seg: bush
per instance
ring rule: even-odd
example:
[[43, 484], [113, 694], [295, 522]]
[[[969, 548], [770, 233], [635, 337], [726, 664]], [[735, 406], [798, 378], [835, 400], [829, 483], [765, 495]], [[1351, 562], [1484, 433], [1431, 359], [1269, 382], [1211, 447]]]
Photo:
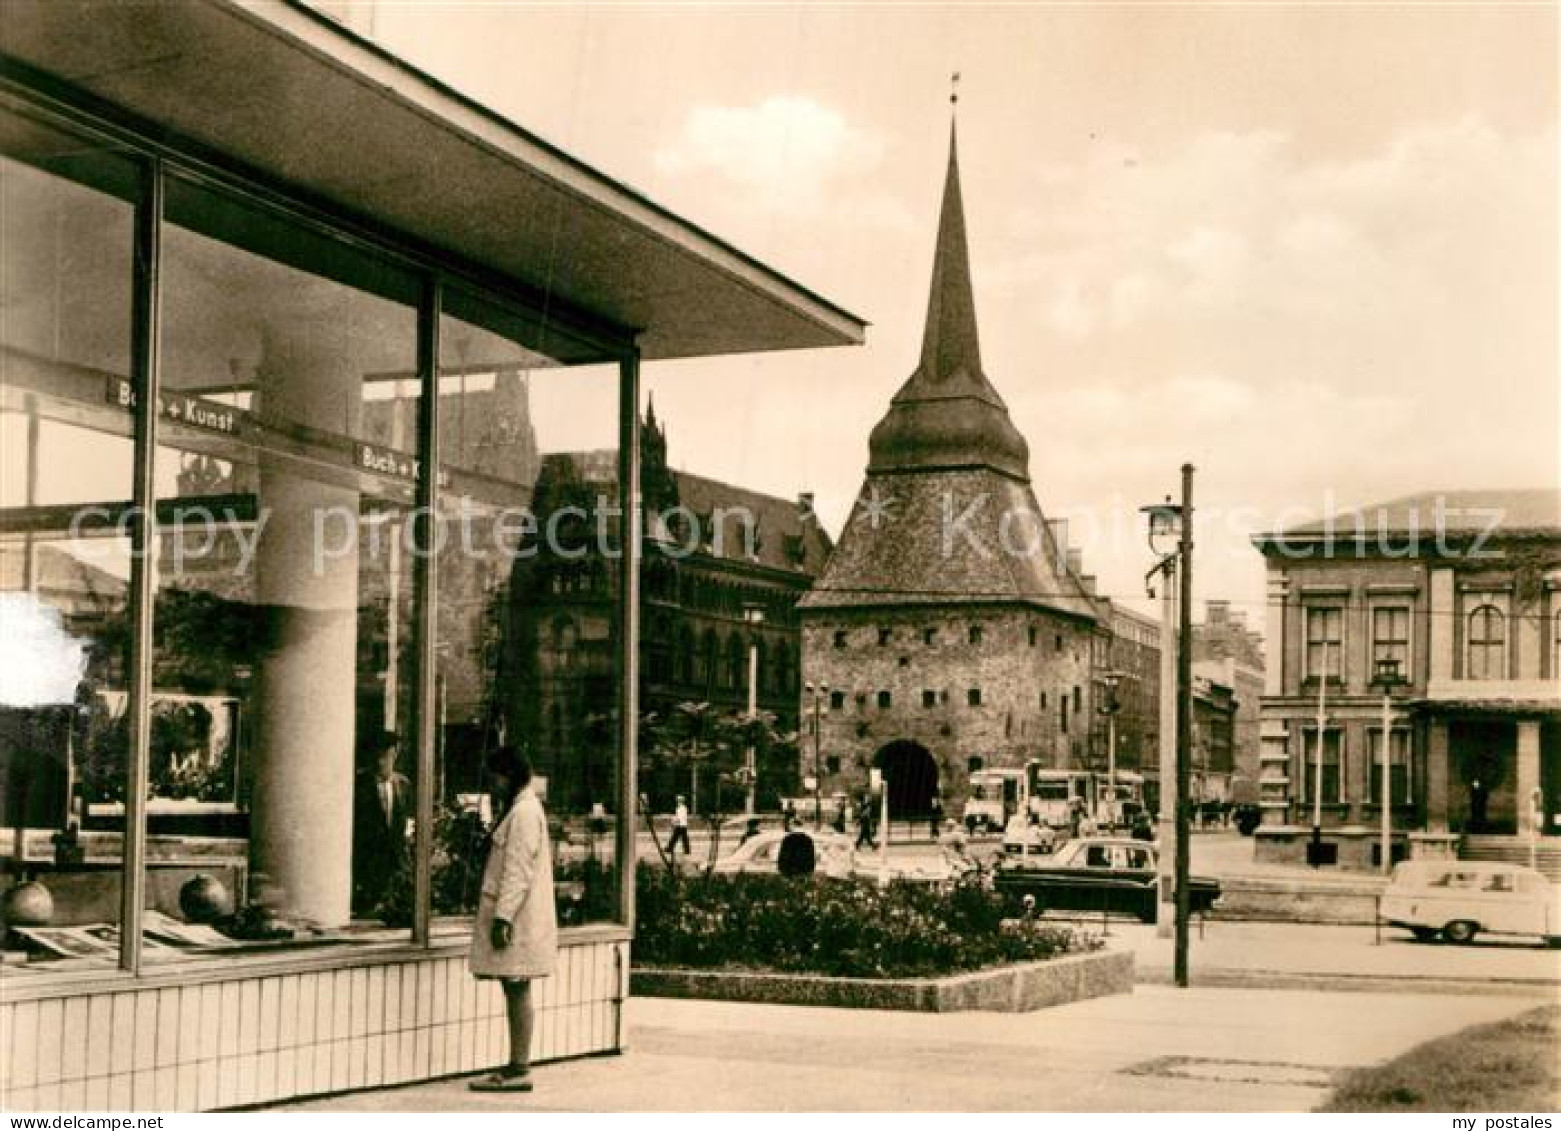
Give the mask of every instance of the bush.
[[1065, 928], [1036, 923], [1004, 924], [1003, 901], [977, 876], [945, 887], [896, 881], [884, 889], [867, 880], [746, 875], [672, 876], [662, 869], [642, 867], [639, 872], [635, 961], [651, 967], [750, 969], [850, 977], [891, 978], [935, 976], [1098, 948], [1098, 941]]

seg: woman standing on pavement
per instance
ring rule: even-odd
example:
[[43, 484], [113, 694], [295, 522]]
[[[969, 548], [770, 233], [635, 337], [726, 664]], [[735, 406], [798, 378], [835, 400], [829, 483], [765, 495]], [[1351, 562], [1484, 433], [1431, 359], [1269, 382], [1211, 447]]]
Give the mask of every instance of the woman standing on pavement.
[[490, 754], [487, 765], [496, 810], [502, 814], [492, 834], [472, 936], [469, 967], [475, 978], [499, 980], [505, 996], [510, 1052], [508, 1063], [469, 1085], [476, 1091], [531, 1091], [530, 1050], [534, 1021], [532, 980], [551, 975], [556, 961], [557, 933], [550, 843], [544, 809], [531, 783], [532, 773], [528, 761], [510, 746], [500, 746]]

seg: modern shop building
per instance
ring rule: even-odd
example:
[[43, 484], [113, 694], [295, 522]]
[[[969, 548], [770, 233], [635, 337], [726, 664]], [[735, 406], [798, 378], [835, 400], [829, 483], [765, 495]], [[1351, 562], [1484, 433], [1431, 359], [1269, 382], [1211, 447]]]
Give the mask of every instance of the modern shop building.
[[[0, 846], [8, 881], [39, 882], [54, 901], [12, 900], [0, 997], [0, 1101], [7, 1110], [217, 1109], [475, 1070], [503, 1056], [502, 995], [465, 974], [477, 798], [451, 789], [445, 771], [451, 699], [478, 706], [501, 675], [484, 640], [513, 557], [526, 543], [536, 459], [496, 463], [446, 423], [472, 396], [494, 401], [517, 379], [574, 425], [592, 404], [616, 463], [616, 497], [638, 499], [641, 361], [860, 343], [861, 321], [298, 3], [191, 0], [176, 4], [16, 2], [0, 18], [0, 541], [4, 554], [0, 678]], [[612, 721], [593, 757], [610, 789], [596, 818], [552, 806], [565, 926], [559, 972], [541, 985], [537, 1053], [542, 1060], [617, 1049], [632, 933], [640, 510], [631, 506], [615, 537], [616, 667], [592, 709]], [[366, 897], [354, 829], [370, 765], [391, 744], [410, 789], [405, 863]], [[479, 728], [478, 743], [536, 740]]]

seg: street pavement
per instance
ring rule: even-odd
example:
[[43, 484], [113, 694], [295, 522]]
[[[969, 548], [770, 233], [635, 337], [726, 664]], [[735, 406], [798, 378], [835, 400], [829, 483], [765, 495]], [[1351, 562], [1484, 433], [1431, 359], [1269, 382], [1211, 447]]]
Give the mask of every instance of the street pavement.
[[[1469, 946], [1418, 943], [1405, 931], [1384, 927], [1379, 935], [1374, 927], [1224, 921], [1212, 920], [1201, 926], [1195, 921], [1189, 930], [1189, 965], [1193, 984], [1211, 986], [1308, 987], [1345, 990], [1364, 988], [1396, 992], [1423, 991], [1561, 995], [1561, 952], [1525, 939], [1500, 940], [1482, 936]], [[1159, 936], [1156, 926], [1116, 919], [1104, 924], [1097, 918], [1057, 919], [1104, 938], [1108, 945], [1132, 949], [1139, 983], [1168, 982], [1172, 976], [1174, 939]]]
[[331, 1111], [1047, 1111], [1306, 1111], [1323, 1102], [1339, 1071], [1392, 1058], [1420, 1042], [1521, 1012], [1543, 998], [1138, 986], [1134, 992], [1025, 1014], [926, 1014], [637, 998], [627, 1002], [628, 1048], [624, 1054], [539, 1066], [532, 1094], [472, 1094], [462, 1078], [288, 1105], [284, 1110]]

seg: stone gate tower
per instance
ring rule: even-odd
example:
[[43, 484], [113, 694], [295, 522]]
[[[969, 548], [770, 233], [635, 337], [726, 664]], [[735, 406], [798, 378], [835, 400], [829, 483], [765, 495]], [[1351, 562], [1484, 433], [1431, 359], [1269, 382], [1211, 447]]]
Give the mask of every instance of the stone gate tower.
[[[894, 816], [925, 813], [934, 795], [955, 815], [972, 769], [1021, 765], [1034, 758], [1049, 766], [1085, 768], [1090, 730], [1092, 651], [1099, 612], [1086, 581], [1071, 567], [1062, 526], [1045, 520], [1029, 480], [1027, 445], [982, 369], [953, 129], [920, 362], [871, 434], [864, 487], [823, 574], [802, 604], [803, 679], [814, 687], [828, 685], [820, 700], [819, 766], [824, 794], [862, 790], [872, 765], [886, 768]], [[804, 729], [803, 771], [813, 773], [812, 736]], [[812, 720], [813, 703], [804, 701], [802, 718]]]

